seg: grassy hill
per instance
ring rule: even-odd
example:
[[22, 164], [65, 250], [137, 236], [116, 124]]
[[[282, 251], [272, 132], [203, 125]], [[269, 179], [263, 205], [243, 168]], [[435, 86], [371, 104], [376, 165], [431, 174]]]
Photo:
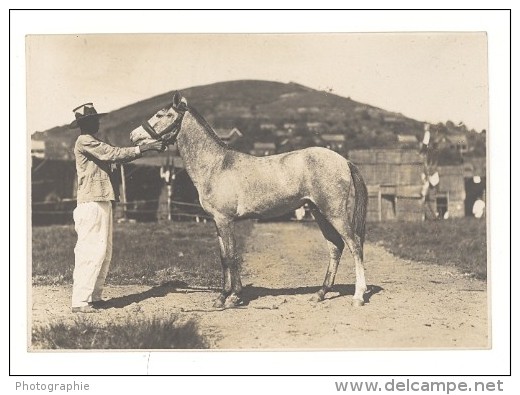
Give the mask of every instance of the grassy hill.
[[[423, 123], [406, 117], [399, 113], [394, 113], [327, 92], [315, 90], [295, 83], [286, 83], [252, 80], [238, 80], [182, 89], [181, 93], [185, 96], [189, 104], [197, 109], [215, 129], [230, 129], [237, 126], [245, 136], [237, 148], [246, 151], [256, 141], [277, 141], [285, 137], [299, 142], [295, 148], [307, 145], [312, 145], [313, 137], [325, 133], [342, 134], [347, 138], [345, 150], [361, 148], [386, 147], [398, 147], [397, 134], [414, 135], [419, 139], [423, 133]], [[158, 110], [171, 104], [174, 90], [133, 104], [111, 112], [102, 120], [100, 137], [113, 144], [123, 146], [130, 146], [129, 132]], [[70, 129], [65, 125], [35, 134], [35, 138], [47, 140], [51, 146], [70, 151], [79, 131]], [[293, 125], [291, 134], [286, 137], [276, 131], [287, 131], [287, 123]], [[454, 125], [451, 132], [461, 132]], [[439, 124], [449, 132], [445, 125]], [[264, 129], [265, 125], [269, 125], [269, 129]]]

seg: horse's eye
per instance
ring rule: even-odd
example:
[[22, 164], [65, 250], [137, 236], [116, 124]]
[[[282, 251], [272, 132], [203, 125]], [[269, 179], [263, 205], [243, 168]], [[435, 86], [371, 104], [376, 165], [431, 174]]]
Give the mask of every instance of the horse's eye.
[[156, 117], [159, 118], [163, 117], [163, 114], [156, 114]]

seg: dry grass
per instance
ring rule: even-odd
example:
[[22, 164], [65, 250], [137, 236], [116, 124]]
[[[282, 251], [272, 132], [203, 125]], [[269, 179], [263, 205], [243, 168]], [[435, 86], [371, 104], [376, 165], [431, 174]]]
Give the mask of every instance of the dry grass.
[[175, 316], [171, 316], [167, 318], [128, 318], [125, 322], [111, 323], [103, 327], [90, 318], [78, 317], [73, 323], [59, 322], [44, 326], [40, 326], [33, 329], [32, 338], [33, 349], [164, 349], [200, 349], [209, 348], [206, 340], [199, 334], [196, 324], [192, 321], [179, 324]]
[[463, 272], [480, 279], [487, 279], [487, 254], [486, 231], [486, 221], [473, 218], [461, 218], [448, 220], [417, 222], [383, 222], [367, 224], [367, 238], [369, 242], [378, 243], [395, 255], [403, 258], [421, 262], [455, 266]]
[[[155, 285], [173, 281], [182, 281], [194, 286], [220, 286], [221, 274], [220, 257], [215, 227], [213, 223], [177, 222], [163, 223], [130, 223], [116, 224], [114, 230], [114, 245], [112, 262], [107, 281], [111, 284], [140, 284]], [[72, 283], [72, 276], [74, 265], [74, 246], [76, 242], [76, 235], [72, 225], [32, 227], [32, 258], [33, 284], [43, 285]], [[237, 224], [237, 241], [240, 249], [244, 244], [244, 240], [250, 232], [252, 224], [246, 221]]]

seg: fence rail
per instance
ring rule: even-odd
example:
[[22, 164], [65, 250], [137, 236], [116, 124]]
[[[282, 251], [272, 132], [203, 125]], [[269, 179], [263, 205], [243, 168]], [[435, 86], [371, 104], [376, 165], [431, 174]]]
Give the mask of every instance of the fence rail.
[[[32, 206], [42, 206], [57, 205], [69, 203], [74, 203], [77, 201], [72, 199], [63, 200], [46, 202], [32, 202]], [[146, 203], [156, 203], [162, 205], [167, 205], [167, 202], [160, 202], [156, 199], [154, 200], [137, 200], [126, 202], [117, 202], [118, 205], [132, 205]], [[187, 206], [202, 208], [199, 204], [183, 202], [179, 201], [171, 201], [172, 205]]]
[[[57, 222], [62, 223], [70, 223], [72, 220], [72, 215], [76, 205], [76, 200], [72, 199], [50, 202], [32, 202], [32, 207], [33, 223], [37, 223], [48, 224]], [[168, 213], [168, 202], [156, 200], [136, 200], [128, 202], [118, 202], [116, 207], [123, 208], [123, 217], [131, 217], [128, 219], [133, 219], [147, 221], [161, 219]], [[169, 213], [171, 218], [187, 218], [204, 221], [213, 219], [203, 209], [200, 204], [177, 201], [171, 201], [171, 205]], [[294, 218], [287, 218], [284, 220], [291, 220]]]
[[[32, 214], [38, 216], [71, 215], [76, 205], [76, 200], [69, 199], [65, 200], [48, 202], [32, 202]], [[161, 202], [157, 199], [153, 200], [136, 200], [128, 202], [117, 202], [117, 206], [123, 207], [124, 214], [136, 215], [157, 214], [167, 209], [168, 202]], [[177, 201], [171, 201], [171, 215], [175, 217], [182, 217], [200, 219], [211, 219], [211, 217], [205, 213], [199, 204]], [[156, 206], [153, 208], [138, 208], [145, 205], [151, 205]]]

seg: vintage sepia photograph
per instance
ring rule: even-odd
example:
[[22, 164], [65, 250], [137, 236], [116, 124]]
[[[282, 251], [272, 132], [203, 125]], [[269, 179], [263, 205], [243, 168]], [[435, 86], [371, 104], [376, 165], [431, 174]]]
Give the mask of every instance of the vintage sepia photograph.
[[494, 263], [488, 260], [487, 225], [489, 104], [488, 99], [488, 38], [485, 32], [226, 34], [33, 34], [26, 36], [27, 122], [30, 177], [30, 258], [27, 348], [32, 352], [63, 350], [280, 350], [486, 350], [492, 348], [488, 277]]
[[9, 10], [9, 52], [9, 236], [9, 391], [43, 390], [169, 392], [221, 393], [236, 388], [249, 393], [314, 393], [326, 391], [461, 391], [508, 390], [511, 386], [512, 325], [511, 194], [511, 55], [511, 12], [507, 10], [384, 10]]

